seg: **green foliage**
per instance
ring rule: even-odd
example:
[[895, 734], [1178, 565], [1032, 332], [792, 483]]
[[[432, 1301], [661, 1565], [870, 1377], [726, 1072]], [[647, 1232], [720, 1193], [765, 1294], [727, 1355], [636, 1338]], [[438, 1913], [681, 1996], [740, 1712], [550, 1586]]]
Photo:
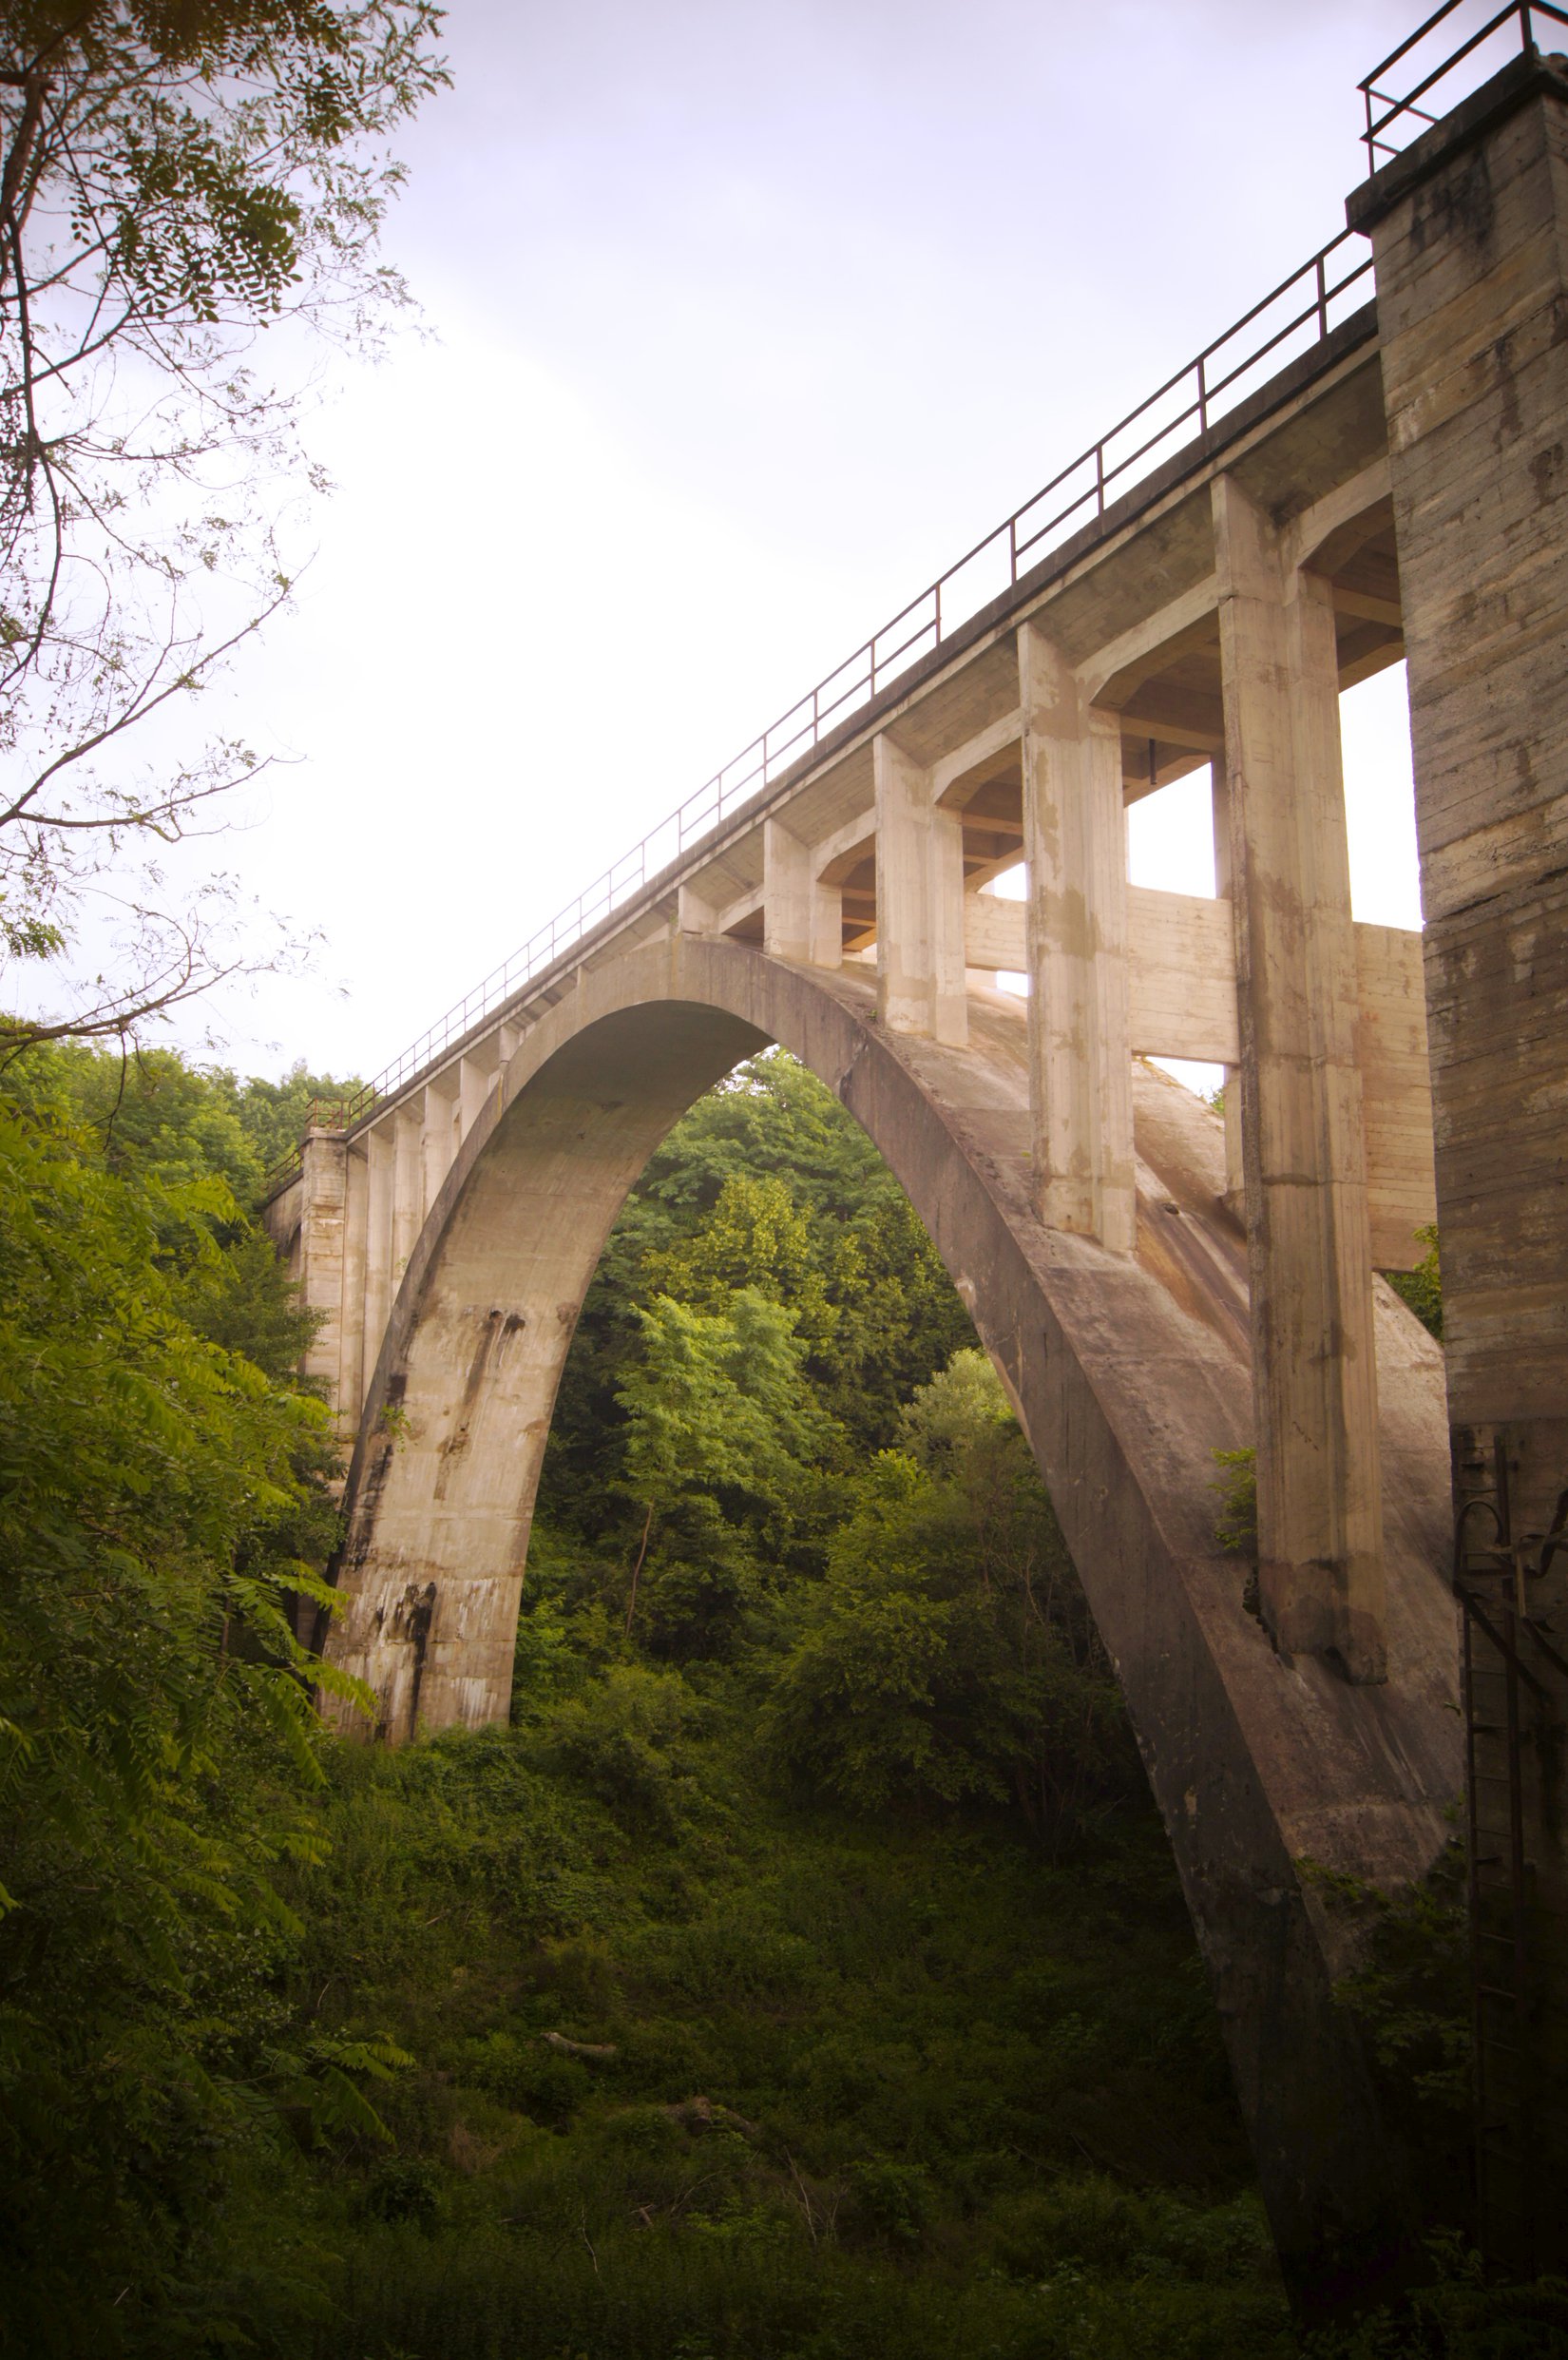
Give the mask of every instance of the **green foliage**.
[[1309, 1866], [1309, 1872], [1329, 1909], [1359, 1934], [1357, 1966], [1336, 1987], [1336, 1998], [1366, 2031], [1385, 2113], [1415, 2159], [1429, 2218], [1458, 2226], [1473, 2226], [1470, 2153], [1473, 2115], [1470, 1944], [1464, 1845], [1455, 1838], [1424, 1880], [1389, 1894], [1349, 1877]]
[[1258, 1548], [1255, 1450], [1250, 1446], [1230, 1450], [1216, 1449], [1213, 1454], [1219, 1472], [1210, 1487], [1219, 1495], [1220, 1508], [1214, 1524], [1214, 1537], [1224, 1550], [1255, 1560]]
[[[619, 1224], [563, 1386], [565, 1420], [533, 1532], [509, 1728], [448, 1733], [392, 1754], [321, 1736], [287, 1612], [332, 1541], [324, 1412], [288, 1373], [308, 1329], [240, 1200], [294, 1091], [72, 1051], [29, 1061], [0, 1129], [0, 1838], [11, 1907], [0, 1923], [0, 2179], [10, 2271], [0, 2352], [137, 2359], [239, 2350], [297, 2360], [1264, 2360], [1294, 2351], [1200, 1963], [1112, 1679], [1021, 1429], [911, 1213], [832, 1098], [784, 1058], [760, 1059], [676, 1126]], [[1392, 1900], [1334, 1888], [1371, 1936], [1342, 2002], [1363, 2017], [1418, 2141], [1455, 2118], [1455, 1888]], [[1550, 2288], [1503, 2309], [1460, 2272], [1326, 2360], [1540, 2350]]]
[[1411, 1272], [1386, 1272], [1387, 1281], [1433, 1336], [1443, 1341], [1443, 1315], [1439, 1233], [1434, 1225], [1426, 1225], [1415, 1231], [1416, 1240], [1427, 1249], [1423, 1258]]
[[4, 1076], [12, 1102], [55, 1128], [79, 1132], [86, 1147], [112, 1172], [175, 1183], [215, 1176], [225, 1181], [241, 1207], [254, 1211], [269, 1170], [300, 1142], [314, 1098], [335, 1101], [359, 1085], [312, 1074], [298, 1065], [279, 1083], [239, 1078], [226, 1068], [197, 1069], [171, 1049], [106, 1051], [84, 1043], [38, 1044], [11, 1062]]
[[933, 1247], [869, 1141], [820, 1081], [778, 1051], [749, 1062], [679, 1122], [645, 1169], [612, 1234], [585, 1302], [557, 1407], [540, 1492], [545, 1516], [632, 1564], [642, 1521], [623, 1482], [627, 1413], [620, 1397], [647, 1338], [641, 1315], [660, 1295], [705, 1316], [723, 1313], [736, 1289], [747, 1289], [792, 1314], [813, 1412], [841, 1432], [845, 1455], [863, 1455], [892, 1443], [903, 1405], [973, 1333]]
[[1052, 1511], [1001, 1386], [984, 1354], [966, 1349], [916, 1395], [902, 1420], [904, 1449], [882, 1453], [851, 1488], [851, 1511], [830, 1543], [826, 1580], [794, 1592], [779, 1621], [789, 1640], [760, 1722], [769, 1747], [790, 1775], [855, 1807], [877, 1811], [895, 1799], [953, 1803], [966, 1796], [1017, 1804], [1036, 1832], [1055, 1837], [1078, 1813], [1125, 1792], [1136, 1775], [1116, 1684], [1089, 1621]]
[[[392, 2052], [291, 2033], [269, 1987], [298, 1937], [298, 1920], [278, 1890], [284, 1863], [320, 1857], [320, 1832], [305, 1794], [316, 1782], [316, 1728], [290, 1612], [296, 1593], [316, 1594], [336, 1520], [324, 1485], [336, 1464], [323, 1408], [282, 1376], [308, 1330], [220, 1170], [122, 1169], [91, 1139], [0, 1104], [0, 2164], [18, 2346], [36, 2352], [116, 2347], [115, 2300], [147, 2295], [170, 2269], [181, 2221], [212, 2186], [218, 2150], [256, 2139], [279, 2108], [373, 2124], [358, 2083], [391, 2069]], [[184, 1123], [225, 1147], [223, 1124]]]
[[1431, 2281], [1414, 2288], [1396, 2310], [1384, 2308], [1353, 2326], [1311, 2337], [1307, 2347], [1308, 2360], [1555, 2360], [1568, 2342], [1568, 2280], [1554, 2274], [1525, 2285], [1487, 2282], [1479, 2256], [1453, 2235], [1435, 2235], [1429, 2242]]
[[[342, 2038], [385, 2021], [419, 2061], [380, 2101], [398, 2141], [392, 2158], [345, 2136], [311, 2180], [326, 2318], [302, 2328], [296, 2296], [246, 2313], [246, 2331], [277, 2353], [360, 2353], [553, 2360], [565, 2353], [860, 2354], [935, 2360], [986, 2352], [1287, 2354], [1286, 2317], [1164, 1836], [1147, 1807], [1130, 1802], [1100, 1828], [1094, 1854], [1049, 1864], [982, 1817], [844, 1813], [819, 1794], [800, 1807], [756, 1781], [744, 1664], [695, 1687], [680, 1671], [620, 1665], [565, 1699], [520, 1687], [518, 1727], [442, 1736], [394, 1756], [334, 1747], [328, 1756], [335, 1876], [315, 1900], [292, 1986]], [[551, 2049], [553, 2033], [613, 2053], [588, 2060]]]

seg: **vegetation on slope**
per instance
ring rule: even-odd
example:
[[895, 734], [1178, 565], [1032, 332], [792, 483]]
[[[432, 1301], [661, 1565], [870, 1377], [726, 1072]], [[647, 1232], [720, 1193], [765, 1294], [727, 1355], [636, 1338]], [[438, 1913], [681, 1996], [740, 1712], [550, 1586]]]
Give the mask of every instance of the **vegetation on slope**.
[[[530, 1564], [512, 1726], [383, 1753], [326, 1740], [304, 1709], [288, 1595], [316, 1583], [333, 1529], [320, 1408], [290, 1375], [305, 1331], [246, 1208], [291, 1109], [263, 1085], [64, 1050], [13, 1070], [0, 1145], [9, 1422], [0, 1506], [5, 1786], [0, 1787], [0, 2195], [9, 2226], [0, 2350], [30, 2354], [263, 2353], [376, 2360], [568, 2360], [1284, 2353], [1289, 2334], [1202, 1974], [1119, 1702], [1023, 1442], [908, 1205], [829, 1095], [783, 1058], [765, 1059], [697, 1107], [656, 1157], [608, 1246], [566, 1377]], [[1347, 2351], [1547, 2351], [1552, 2291], [1518, 2295], [1508, 2321], [1458, 2265], [1409, 2347], [1380, 2326]], [[1358, 2001], [1431, 2063], [1429, 1944]]]

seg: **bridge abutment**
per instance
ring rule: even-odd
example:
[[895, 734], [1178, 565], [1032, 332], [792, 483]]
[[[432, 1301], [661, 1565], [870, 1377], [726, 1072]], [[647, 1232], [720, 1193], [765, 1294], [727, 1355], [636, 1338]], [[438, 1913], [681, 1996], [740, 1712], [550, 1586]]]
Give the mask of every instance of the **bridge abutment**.
[[1568, 2254], [1568, 1556], [1546, 1542], [1568, 1487], [1568, 59], [1521, 57], [1356, 191], [1348, 214], [1373, 240], [1409, 691], [1422, 876], [1446, 1369], [1462, 1596], [1465, 1597], [1483, 2227], [1489, 2252], [1517, 2269], [1562, 2268]]

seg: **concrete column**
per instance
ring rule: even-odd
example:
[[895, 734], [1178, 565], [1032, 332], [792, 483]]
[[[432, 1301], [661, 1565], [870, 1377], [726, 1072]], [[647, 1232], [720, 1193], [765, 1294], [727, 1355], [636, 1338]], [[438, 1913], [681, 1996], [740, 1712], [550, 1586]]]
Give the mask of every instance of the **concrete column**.
[[1052, 1227], [1097, 1238], [1113, 1252], [1132, 1254], [1136, 1241], [1136, 1194], [1132, 1130], [1126, 851], [1119, 723], [1089, 706], [1082, 684], [1056, 645], [1031, 624], [1019, 628], [1023, 749], [1024, 848], [1028, 873], [1025, 933], [1030, 977], [1029, 1027], [1036, 1206]]
[[1384, 1573], [1369, 1228], [1356, 1029], [1358, 1002], [1338, 728], [1338, 671], [1329, 585], [1287, 564], [1270, 524], [1232, 478], [1214, 486], [1229, 807], [1229, 877], [1236, 940], [1242, 1137], [1251, 1301], [1262, 1609], [1282, 1648], [1334, 1655], [1354, 1681], [1386, 1677]]
[[357, 1429], [367, 1373], [364, 1355], [370, 1192], [366, 1142], [361, 1139], [349, 1145], [346, 1151], [341, 1336], [336, 1403], [338, 1432], [343, 1439], [351, 1440]]
[[880, 1018], [890, 1031], [927, 1036], [948, 1046], [963, 1046], [968, 1038], [965, 977], [962, 823], [959, 815], [937, 806], [930, 777], [885, 732], [874, 739], [879, 998]]
[[428, 1214], [441, 1189], [455, 1155], [454, 1109], [458, 1087], [458, 1072], [453, 1066], [428, 1084], [424, 1090], [421, 1140], [423, 1214]]
[[838, 968], [842, 957], [841, 893], [817, 876], [815, 849], [793, 834], [776, 818], [764, 821], [764, 948], [767, 954], [801, 965]]
[[709, 934], [715, 931], [716, 910], [690, 885], [682, 883], [678, 887], [678, 927], [680, 931], [698, 934]]
[[425, 1217], [423, 1162], [424, 1111], [422, 1092], [419, 1098], [399, 1107], [392, 1120], [394, 1160], [392, 1236], [392, 1295], [395, 1296]]
[[478, 1119], [496, 1082], [498, 1067], [494, 1044], [486, 1041], [459, 1061], [459, 1093], [458, 1109], [461, 1133], [465, 1137]]
[[[1562, 59], [1519, 59], [1352, 195], [1347, 214], [1372, 238], [1414, 757], [1448, 1409], [1456, 1506], [1468, 1502], [1463, 1575], [1486, 1615], [1467, 1635], [1474, 1891], [1484, 1979], [1478, 2000], [1481, 2239], [1493, 2262], [1519, 2275], [1568, 2268], [1568, 1551], [1542, 1549], [1568, 1478], [1568, 92]], [[1560, 28], [1536, 21], [1537, 37], [1561, 48]]]
[[[1244, 1219], [1244, 1175], [1242, 1142], [1240, 1069], [1227, 1065], [1224, 1069], [1224, 1119], [1226, 1167], [1226, 1205], [1238, 1219]], [[1212, 766], [1212, 806], [1216, 895], [1227, 900], [1232, 896], [1230, 832], [1230, 799], [1225, 764], [1216, 761]]]
[[363, 1381], [367, 1387], [379, 1355], [392, 1299], [392, 1242], [395, 1161], [392, 1123], [383, 1121], [364, 1135], [367, 1161], [367, 1233], [362, 1355]]
[[1507, 1424], [1524, 1458], [1516, 1471], [1516, 1505], [1543, 1524], [1568, 1476], [1568, 79], [1551, 60], [1519, 61], [1351, 198], [1349, 218], [1373, 238], [1408, 677], [1422, 886], [1449, 1407], [1456, 1429]]
[[302, 1196], [298, 1280], [303, 1307], [320, 1317], [321, 1324], [304, 1357], [305, 1373], [327, 1383], [330, 1399], [338, 1395], [343, 1331], [346, 1148], [341, 1133], [313, 1127], [302, 1142]]

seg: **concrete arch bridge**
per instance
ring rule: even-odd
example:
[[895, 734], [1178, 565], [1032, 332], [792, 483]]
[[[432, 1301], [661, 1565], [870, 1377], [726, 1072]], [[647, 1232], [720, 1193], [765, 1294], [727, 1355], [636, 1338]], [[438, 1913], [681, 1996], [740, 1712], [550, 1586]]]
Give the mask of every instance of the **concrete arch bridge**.
[[[765, 781], [554, 958], [307, 1142], [269, 1218], [324, 1323], [314, 1354], [354, 1445], [330, 1655], [374, 1688], [384, 1737], [505, 1717], [529, 1520], [556, 1390], [583, 1295], [622, 1199], [673, 1121], [746, 1053], [780, 1042], [830, 1084], [883, 1154], [933, 1238], [1018, 1409], [1124, 1690], [1209, 1965], [1282, 2256], [1297, 2283], [1321, 2286], [1402, 2235], [1403, 2165], [1382, 2131], [1363, 2060], [1329, 1996], [1346, 1955], [1304, 1861], [1388, 1886], [1428, 1869], [1463, 1780], [1444, 1355], [1377, 1275], [1414, 1259], [1420, 1224], [1463, 1219], [1490, 1118], [1475, 1102], [1477, 1053], [1519, 1057], [1518, 1008], [1486, 983], [1501, 969], [1463, 870], [1468, 826], [1526, 899], [1544, 854], [1498, 735], [1561, 785], [1560, 689], [1531, 704], [1483, 611], [1543, 442], [1568, 411], [1560, 348], [1519, 326], [1563, 295], [1556, 221], [1566, 85], [1540, 60], [1520, 60], [1486, 108], [1440, 123], [1356, 197], [1375, 248], [1377, 302], [1310, 303], [1296, 355], [1216, 417], [1202, 392], [1179, 436], [1116, 498], [1100, 446], [1098, 499], [1030, 565], [1011, 519], [1009, 579], [976, 613], [878, 665], [849, 708]], [[1350, 908], [1336, 702], [1344, 685], [1408, 656], [1429, 931], [1422, 937], [1354, 923]], [[1129, 886], [1126, 805], [1212, 765], [1218, 895], [1210, 900]], [[1260, 1612], [1215, 1540], [1214, 1450], [1257, 1449]], [[1473, 1371], [1493, 1348], [1488, 1275], [1448, 1304]], [[1228, 1073], [1223, 1121], [1146, 1060], [1212, 1059]], [[1535, 442], [1491, 431], [1504, 333]], [[1560, 639], [1561, 554], [1511, 584]], [[1495, 191], [1486, 238], [1445, 198], [1481, 157]], [[985, 890], [1023, 858], [1023, 902]], [[1455, 639], [1458, 584], [1472, 596], [1470, 640]]]

